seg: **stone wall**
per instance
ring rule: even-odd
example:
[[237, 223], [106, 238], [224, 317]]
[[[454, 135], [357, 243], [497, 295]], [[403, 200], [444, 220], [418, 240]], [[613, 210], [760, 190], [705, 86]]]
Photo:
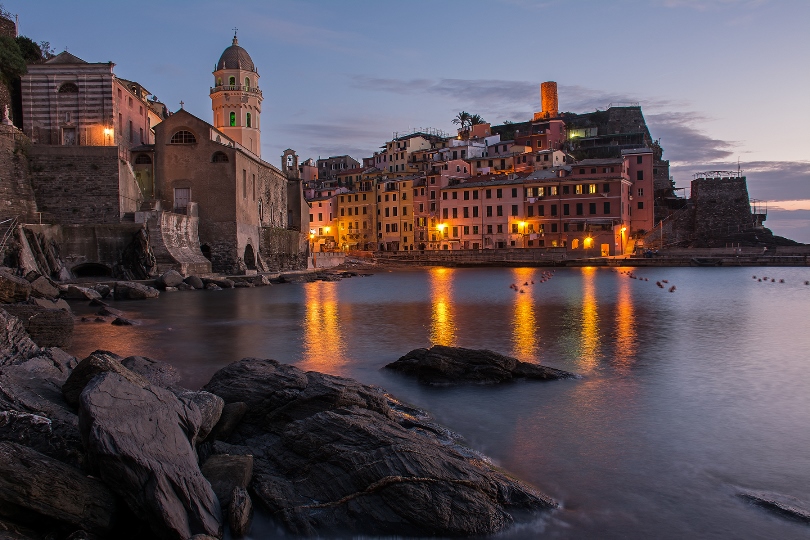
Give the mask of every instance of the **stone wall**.
[[691, 184], [691, 198], [693, 209], [693, 219], [694, 233], [698, 243], [714, 238], [718, 238], [741, 231], [750, 229], [754, 226], [751, 212], [746, 181], [746, 177], [723, 177], [721, 178], [704, 178], [693, 180]]
[[[4, 84], [0, 83], [0, 119], [2, 119], [5, 108], [7, 105], [11, 111], [13, 110], [10, 89]], [[15, 22], [0, 15], [0, 36], [15, 38], [16, 36], [16, 26]]]
[[199, 218], [192, 215], [185, 215], [159, 211], [139, 213], [136, 217], [137, 221], [144, 220], [147, 224], [151, 246], [158, 266], [158, 274], [170, 269], [176, 270], [185, 276], [191, 274], [198, 275], [209, 274], [212, 270], [212, 262], [205, 258], [200, 250], [200, 246], [198, 232]]
[[42, 215], [43, 222], [62, 224], [116, 223], [121, 221], [122, 209], [119, 198], [120, 182], [118, 148], [112, 147], [31, 145], [29, 149], [29, 173], [38, 208]]
[[11, 126], [0, 125], [0, 221], [9, 218], [18, 217], [22, 222], [35, 220], [37, 209], [34, 194], [28, 179], [28, 166], [25, 156], [30, 143], [23, 133]]
[[305, 270], [308, 264], [308, 235], [295, 231], [266, 227], [261, 227], [261, 236], [260, 255], [266, 271], [273, 271]]

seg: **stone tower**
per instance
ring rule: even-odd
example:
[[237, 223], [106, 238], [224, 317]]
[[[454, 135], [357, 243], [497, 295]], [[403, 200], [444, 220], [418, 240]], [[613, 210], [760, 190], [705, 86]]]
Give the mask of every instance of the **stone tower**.
[[293, 149], [286, 149], [282, 155], [282, 163], [281, 169], [287, 178], [299, 178], [298, 156]]
[[220, 58], [213, 73], [214, 77], [214, 85], [210, 90], [213, 114], [213, 125], [245, 148], [258, 156], [261, 155], [260, 131], [261, 125], [260, 120], [262, 93], [258, 86], [259, 75], [250, 56], [239, 44], [235, 34], [231, 46], [225, 49]]

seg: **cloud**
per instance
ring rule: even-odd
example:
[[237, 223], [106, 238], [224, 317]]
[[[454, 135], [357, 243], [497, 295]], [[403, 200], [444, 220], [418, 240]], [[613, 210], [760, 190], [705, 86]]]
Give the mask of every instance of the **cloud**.
[[810, 244], [810, 210], [796, 210], [790, 211], [786, 210], [772, 209], [769, 207], [765, 225], [773, 231], [773, 233], [800, 242]]
[[[751, 198], [766, 201], [775, 201], [776, 206], [781, 201], [793, 201], [810, 199], [810, 161], [789, 161], [783, 162], [761, 161], [739, 163], [744, 176], [746, 176], [749, 194]], [[729, 161], [725, 162], [696, 162], [684, 163], [671, 167], [671, 173], [674, 177], [677, 185], [683, 187], [688, 186], [695, 173], [716, 170], [736, 170], [738, 164]]]
[[652, 136], [656, 139], [661, 139], [661, 144], [665, 151], [665, 157], [670, 157], [673, 164], [692, 163], [701, 163], [719, 161], [732, 155], [736, 142], [725, 141], [712, 138], [700, 130], [699, 126], [706, 123], [708, 119], [701, 115], [691, 112], [647, 114], [646, 119]]
[[722, 8], [729, 6], [733, 6], [736, 8], [755, 8], [765, 4], [769, 1], [767, 0], [662, 0], [660, 3], [669, 8], [691, 8], [700, 11], [705, 11]]

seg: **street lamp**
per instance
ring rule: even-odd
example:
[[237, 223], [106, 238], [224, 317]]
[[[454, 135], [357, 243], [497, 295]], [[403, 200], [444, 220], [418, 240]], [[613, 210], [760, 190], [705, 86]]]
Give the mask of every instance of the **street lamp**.
[[[521, 221], [519, 222], [518, 223], [518, 230], [519, 234], [522, 234], [522, 247], [526, 248], [526, 223], [525, 221]], [[520, 233], [520, 231], [522, 228], [524, 232]]]
[[621, 237], [622, 255], [626, 254], [625, 253], [625, 233], [627, 229], [625, 226], [620, 229]]
[[105, 141], [105, 145], [107, 145], [108, 136], [109, 137], [111, 137], [113, 130], [110, 128], [104, 128]]

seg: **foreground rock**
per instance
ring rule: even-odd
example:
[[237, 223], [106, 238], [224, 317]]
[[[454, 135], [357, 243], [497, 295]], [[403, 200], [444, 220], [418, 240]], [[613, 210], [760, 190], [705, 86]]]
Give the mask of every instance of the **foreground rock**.
[[194, 401], [179, 398], [167, 390], [147, 383], [144, 387], [133, 383], [119, 373], [107, 372], [92, 379], [82, 392], [79, 410], [80, 427], [90, 463], [103, 481], [125, 501], [129, 508], [139, 519], [149, 523], [153, 533], [160, 539], [185, 540], [197, 534], [221, 537], [222, 531], [220, 505], [210, 485], [200, 472], [194, 447], [201, 427], [207, 419]]
[[253, 495], [292, 533], [312, 536], [332, 531], [346, 531], [356, 534], [419, 536], [489, 535], [507, 527], [513, 520], [512, 511], [545, 509], [555, 506], [556, 502], [490, 466], [485, 460], [447, 436], [447, 431], [431, 423], [427, 416], [405, 412], [379, 389], [348, 379], [302, 370], [275, 361], [249, 358], [230, 365], [216, 373], [205, 389], [222, 397], [228, 403], [245, 402], [248, 410], [240, 424], [223, 446], [232, 454], [235, 450], [254, 455]]
[[156, 279], [155, 281], [158, 287], [164, 289], [173, 287], [177, 287], [179, 284], [184, 282], [184, 278], [180, 273], [175, 270], [168, 270], [163, 274]]
[[0, 271], [0, 303], [13, 303], [26, 301], [31, 293], [31, 285], [26, 279], [16, 276], [4, 271]]
[[6, 511], [14, 509], [16, 514], [31, 512], [42, 518], [55, 520], [99, 534], [108, 532], [112, 528], [116, 505], [112, 492], [99, 481], [85, 476], [82, 472], [24, 446], [7, 442], [0, 442], [0, 503]]
[[775, 513], [791, 519], [810, 523], [810, 503], [791, 497], [774, 492], [747, 490], [738, 493], [738, 496]]
[[74, 321], [70, 312], [60, 309], [50, 309], [37, 304], [10, 304], [3, 307], [7, 312], [17, 317], [22, 323], [24, 328], [32, 340], [40, 347], [68, 347], [72, 342], [74, 327]]
[[576, 378], [575, 374], [554, 368], [528, 363], [484, 349], [468, 349], [436, 345], [428, 349], [414, 349], [396, 361], [385, 366], [385, 368], [401, 372], [408, 375], [416, 376], [419, 382], [426, 384], [489, 383], [498, 383], [520, 378], [536, 380], [552, 380], [568, 378]]

